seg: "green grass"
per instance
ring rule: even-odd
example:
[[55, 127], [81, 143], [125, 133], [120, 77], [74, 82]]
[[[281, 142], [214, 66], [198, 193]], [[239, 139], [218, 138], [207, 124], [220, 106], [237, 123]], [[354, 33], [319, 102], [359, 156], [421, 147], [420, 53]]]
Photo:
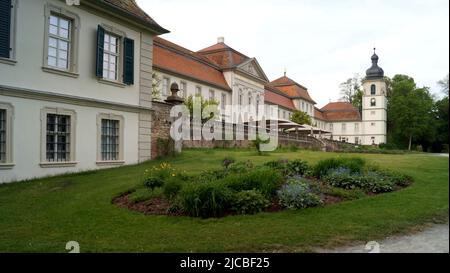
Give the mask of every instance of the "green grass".
[[[78, 241], [82, 252], [224, 252], [295, 251], [309, 251], [316, 247], [332, 247], [356, 241], [378, 240], [395, 233], [407, 232], [416, 226], [438, 219], [447, 219], [449, 202], [449, 179], [448, 158], [420, 154], [406, 155], [369, 155], [360, 155], [369, 162], [413, 176], [416, 183], [404, 190], [342, 203], [322, 208], [313, 208], [300, 211], [288, 211], [277, 213], [265, 213], [249, 216], [232, 216], [220, 219], [210, 219], [206, 220], [184, 217], [149, 216], [119, 208], [110, 203], [113, 197], [139, 185], [144, 170], [162, 161], [155, 161], [140, 165], [80, 174], [68, 175], [0, 186], [0, 252], [64, 252], [67, 241]], [[193, 174], [207, 169], [220, 167], [223, 158], [230, 156], [238, 160], [250, 160], [256, 164], [279, 159], [303, 159], [312, 164], [323, 158], [355, 155], [304, 151], [295, 152], [285, 151], [272, 153], [267, 156], [259, 156], [252, 150], [187, 150], [180, 156], [169, 161], [172, 165]]]

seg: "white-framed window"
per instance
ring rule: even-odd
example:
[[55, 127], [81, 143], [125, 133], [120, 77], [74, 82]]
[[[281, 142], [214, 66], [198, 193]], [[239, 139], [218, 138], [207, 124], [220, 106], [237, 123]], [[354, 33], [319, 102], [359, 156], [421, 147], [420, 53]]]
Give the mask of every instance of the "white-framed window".
[[355, 123], [355, 132], [359, 132], [359, 123]]
[[170, 78], [166, 77], [164, 77], [162, 83], [162, 92], [163, 96], [169, 96], [170, 94], [170, 85], [169, 87], [170, 83]]
[[359, 144], [359, 137], [355, 137], [355, 144]]
[[302, 100], [302, 108], [301, 106], [302, 111], [305, 111], [305, 104]]
[[242, 91], [239, 91], [238, 100], [239, 107], [240, 106], [242, 106], [243, 102], [243, 96]]
[[187, 83], [185, 82], [181, 82], [180, 85], [180, 90], [181, 92], [180, 97], [185, 98], [187, 98]]
[[330, 122], [329, 126], [331, 133], [333, 130], [333, 124], [331, 123]]
[[221, 101], [221, 108], [224, 112], [226, 109], [227, 100], [227, 96], [226, 94], [222, 94]]
[[13, 121], [14, 109], [11, 103], [4, 103], [0, 102], [0, 169], [8, 169], [13, 167], [13, 150], [12, 152], [13, 146]]
[[371, 107], [375, 107], [376, 105], [376, 99], [374, 98], [372, 98], [370, 102], [371, 103]]
[[201, 97], [202, 95], [202, 90], [201, 86], [196, 86], [195, 91], [196, 89], [195, 94], [197, 97]]
[[123, 164], [124, 162], [123, 154], [124, 144], [124, 119], [122, 116], [111, 114], [99, 114], [97, 118], [98, 134], [98, 147], [97, 164]]
[[119, 81], [119, 70], [120, 48], [120, 37], [111, 33], [105, 33], [104, 38], [104, 42], [103, 65], [103, 78], [114, 81]]
[[209, 99], [210, 101], [214, 101], [216, 99], [215, 96], [215, 91], [211, 89], [209, 91]]
[[41, 110], [42, 149], [41, 160], [41, 167], [52, 167], [76, 165], [75, 158], [75, 141], [76, 115], [75, 111], [65, 109], [48, 107]]
[[46, 8], [45, 43], [43, 71], [52, 72], [68, 76], [75, 77], [77, 76], [78, 68], [78, 50], [79, 24], [80, 20], [78, 15], [62, 8], [47, 3]]
[[346, 131], [346, 126], [347, 128], [346, 123], [342, 123], [342, 132], [345, 133]]

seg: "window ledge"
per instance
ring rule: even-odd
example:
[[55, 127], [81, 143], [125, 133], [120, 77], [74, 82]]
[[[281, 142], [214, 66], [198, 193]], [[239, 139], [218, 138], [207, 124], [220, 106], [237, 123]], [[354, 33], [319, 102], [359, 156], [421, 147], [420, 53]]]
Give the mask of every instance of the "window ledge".
[[59, 168], [74, 167], [79, 163], [77, 162], [43, 162], [39, 164], [41, 168]]
[[41, 69], [45, 72], [56, 74], [64, 76], [66, 76], [74, 78], [78, 78], [80, 74], [64, 70], [62, 70], [55, 68], [47, 67], [45, 66]]
[[2, 63], [10, 65], [14, 65], [18, 62], [16, 60], [7, 58], [0, 57], [0, 63]]
[[98, 161], [95, 163], [99, 166], [121, 166], [125, 164], [125, 161]]
[[0, 163], [0, 170], [2, 170], [13, 169], [15, 165], [14, 163]]
[[100, 83], [110, 85], [117, 87], [124, 88], [126, 87], [126, 84], [119, 82], [106, 79], [102, 78], [99, 78], [98, 81]]

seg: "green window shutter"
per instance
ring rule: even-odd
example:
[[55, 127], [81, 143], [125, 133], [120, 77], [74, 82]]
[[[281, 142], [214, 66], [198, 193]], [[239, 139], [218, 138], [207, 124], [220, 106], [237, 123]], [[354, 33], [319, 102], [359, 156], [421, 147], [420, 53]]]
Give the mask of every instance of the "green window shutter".
[[10, 46], [11, 32], [10, 34], [11, 28], [11, 0], [0, 0], [0, 57], [6, 58], [10, 58]]
[[134, 83], [134, 40], [128, 38], [124, 38], [124, 51], [123, 68], [124, 72], [123, 73], [123, 80], [125, 84], [129, 85], [133, 85]]
[[104, 44], [105, 30], [99, 24], [97, 34], [97, 41], [96, 60], [96, 76], [100, 78], [103, 78], [103, 64], [104, 48]]

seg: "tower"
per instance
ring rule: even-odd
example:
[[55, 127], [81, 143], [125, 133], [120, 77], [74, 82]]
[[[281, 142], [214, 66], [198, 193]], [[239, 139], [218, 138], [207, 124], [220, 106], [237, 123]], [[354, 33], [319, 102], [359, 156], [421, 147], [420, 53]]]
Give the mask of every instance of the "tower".
[[374, 54], [371, 58], [372, 62], [372, 66], [367, 70], [365, 79], [363, 81], [363, 85], [364, 93], [362, 103], [362, 119], [363, 131], [364, 133], [362, 139], [364, 145], [378, 145], [387, 142], [387, 99], [386, 95], [387, 89], [387, 85], [384, 78], [384, 70], [378, 66], [379, 58], [374, 49]]

